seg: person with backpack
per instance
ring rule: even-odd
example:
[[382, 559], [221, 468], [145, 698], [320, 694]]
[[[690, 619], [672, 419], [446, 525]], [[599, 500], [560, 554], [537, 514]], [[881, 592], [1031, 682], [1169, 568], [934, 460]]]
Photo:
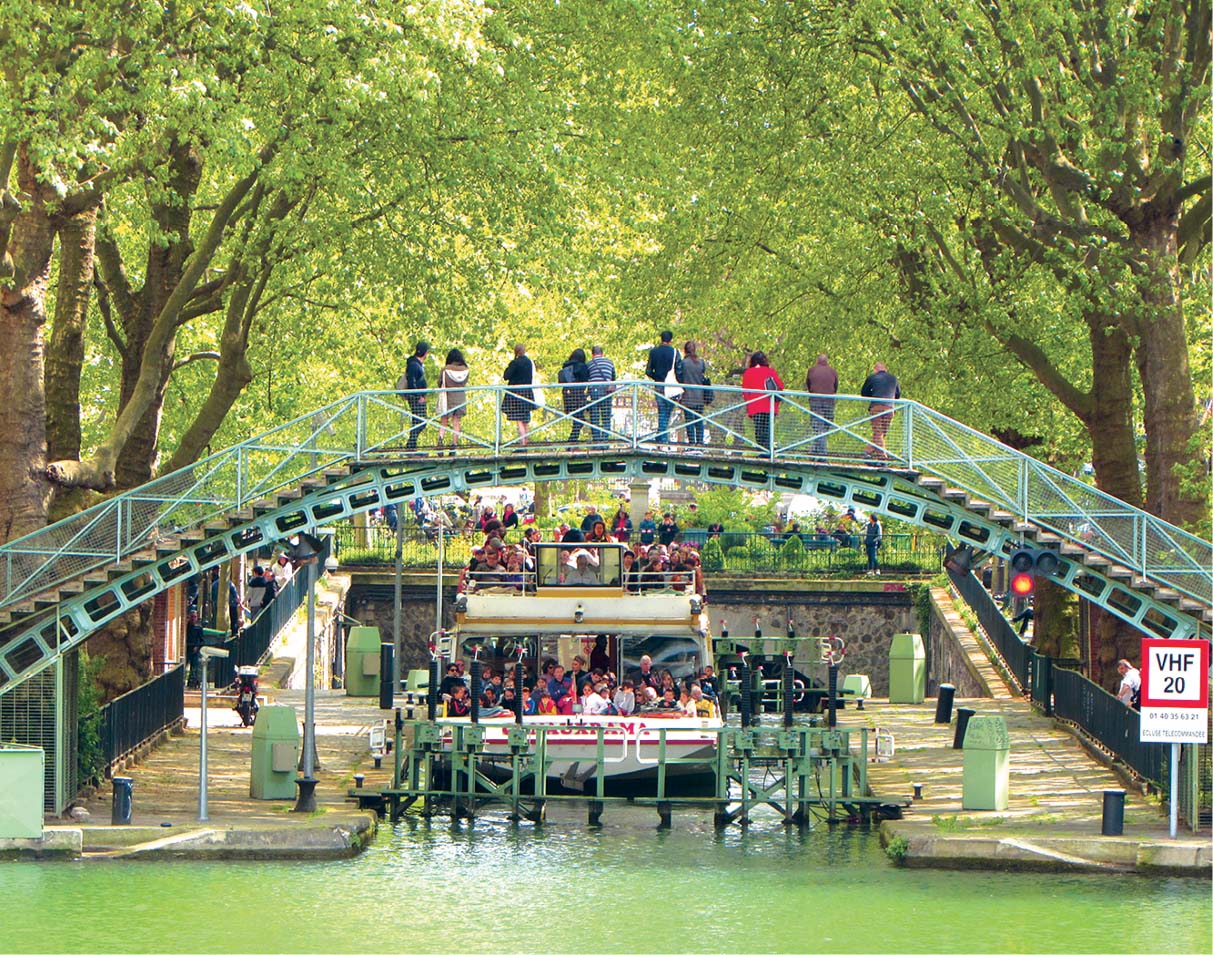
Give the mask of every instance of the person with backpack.
[[1117, 670], [1121, 677], [1121, 681], [1116, 698], [1129, 707], [1140, 710], [1140, 700], [1141, 678], [1140, 671], [1132, 665], [1128, 659], [1120, 659], [1117, 664]]
[[429, 343], [421, 339], [416, 345], [414, 353], [407, 361], [405, 374], [397, 381], [396, 390], [402, 393], [408, 405], [412, 425], [406, 445], [406, 451], [416, 451], [419, 437], [426, 427], [426, 397], [424, 393], [427, 387], [424, 364], [430, 349]]
[[466, 413], [467, 407], [466, 387], [469, 375], [469, 371], [462, 353], [458, 348], [452, 348], [448, 353], [445, 364], [439, 376], [438, 412], [440, 419], [440, 427], [438, 445], [440, 449], [444, 446], [446, 434], [451, 434], [449, 455], [454, 456], [461, 433], [462, 420]]
[[742, 375], [743, 398], [747, 414], [753, 423], [756, 443], [762, 453], [771, 453], [775, 418], [778, 413], [781, 400], [777, 394], [784, 390], [784, 382], [771, 366], [764, 352], [756, 350], [750, 357], [750, 363]]
[[585, 410], [587, 392], [584, 386], [589, 380], [589, 371], [584, 350], [577, 347], [570, 355], [559, 371], [557, 380], [562, 386], [562, 396], [564, 413], [573, 417], [568, 443], [572, 444], [578, 441], [583, 425], [588, 426]]

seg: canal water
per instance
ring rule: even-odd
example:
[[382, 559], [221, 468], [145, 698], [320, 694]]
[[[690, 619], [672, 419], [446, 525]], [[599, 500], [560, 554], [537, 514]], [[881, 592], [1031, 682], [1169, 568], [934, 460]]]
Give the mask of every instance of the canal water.
[[473, 827], [408, 819], [382, 830], [377, 843], [355, 859], [322, 863], [73, 862], [0, 864], [0, 951], [9, 952], [533, 952], [1210, 952], [1212, 902], [1208, 880], [1106, 875], [1042, 875], [900, 869], [886, 862], [875, 832], [825, 828], [803, 833], [770, 823], [716, 833], [708, 816], [675, 812], [673, 829], [656, 830], [653, 810], [609, 807], [601, 830], [586, 830], [583, 815], [557, 808], [542, 829], [479, 818]]

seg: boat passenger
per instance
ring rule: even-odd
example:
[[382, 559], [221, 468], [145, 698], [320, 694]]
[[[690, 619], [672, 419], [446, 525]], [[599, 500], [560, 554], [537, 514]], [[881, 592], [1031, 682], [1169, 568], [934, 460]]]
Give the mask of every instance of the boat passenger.
[[696, 710], [696, 715], [703, 718], [712, 718], [715, 714], [715, 706], [712, 700], [708, 699], [705, 695], [701, 686], [697, 683], [691, 685], [690, 694]]
[[490, 686], [485, 688], [480, 700], [480, 716], [487, 718], [497, 717], [507, 715], [511, 712], [499, 704], [497, 696], [493, 688]]
[[631, 715], [636, 709], [636, 699], [633, 682], [625, 679], [614, 695], [613, 702], [620, 715]]
[[545, 686], [539, 692], [539, 697], [536, 706], [536, 713], [539, 715], [557, 715], [558, 711], [556, 704]]
[[568, 586], [596, 586], [601, 583], [597, 568], [592, 567], [589, 552], [578, 550], [576, 555], [574, 568], [565, 575], [564, 584]]
[[605, 685], [592, 686], [587, 683], [587, 690], [582, 702], [582, 712], [586, 715], [606, 715], [611, 708], [609, 700], [603, 697], [600, 691], [605, 689]]
[[467, 686], [459, 675], [457, 664], [451, 663], [446, 668], [446, 673], [440, 685], [440, 694], [445, 698], [451, 696], [455, 687], [460, 685]]
[[522, 712], [524, 716], [535, 715], [538, 713], [538, 705], [536, 700], [530, 689], [524, 685], [522, 691]]
[[677, 683], [669, 669], [663, 669], [660, 674], [660, 681], [658, 686], [659, 692], [664, 693], [665, 689], [670, 689], [677, 697], [678, 691]]
[[640, 572], [636, 565], [637, 561], [636, 555], [631, 549], [622, 553], [623, 581], [625, 591], [629, 593], [640, 593]]
[[467, 686], [462, 683], [454, 687], [451, 697], [447, 704], [447, 715], [455, 717], [469, 716], [471, 709]]
[[601, 520], [597, 520], [593, 524], [589, 532], [586, 537], [586, 542], [597, 543], [610, 543], [614, 541], [607, 532], [605, 522]]
[[563, 667], [557, 663], [552, 667], [551, 674], [547, 682], [547, 689], [557, 707], [563, 698], [569, 695], [571, 691], [571, 679], [565, 677]]
[[642, 685], [656, 687], [660, 682], [660, 678], [658, 673], [652, 669], [652, 664], [651, 657], [647, 654], [641, 656], [639, 669], [632, 672], [629, 676], [637, 687]]
[[589, 661], [591, 668], [600, 670], [604, 673], [609, 670], [611, 666], [611, 662], [609, 654], [607, 650], [607, 637], [604, 635], [600, 635], [595, 638], [595, 643], [590, 655]]
[[648, 564], [642, 572], [639, 587], [641, 592], [660, 590], [665, 589], [666, 583], [663, 560], [659, 553], [654, 552], [651, 556]]
[[683, 715], [694, 718], [698, 716], [697, 707], [689, 689], [684, 686], [681, 691], [679, 698], [679, 708]]
[[675, 696], [675, 691], [673, 687], [667, 687], [663, 689], [662, 698], [656, 701], [656, 709], [663, 711], [675, 711], [679, 709], [679, 703]]
[[719, 681], [714, 672], [713, 666], [705, 665], [702, 669], [698, 682], [701, 687], [704, 696], [710, 699], [715, 699], [718, 694]]

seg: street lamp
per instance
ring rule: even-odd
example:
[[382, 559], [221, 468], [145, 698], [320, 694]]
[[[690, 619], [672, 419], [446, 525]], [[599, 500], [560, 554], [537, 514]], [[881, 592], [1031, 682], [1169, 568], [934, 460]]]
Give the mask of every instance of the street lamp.
[[204, 646], [199, 651], [201, 663], [201, 714], [199, 808], [199, 821], [208, 821], [207, 786], [207, 717], [208, 663], [211, 658], [228, 658], [229, 651], [218, 647]]
[[[302, 774], [296, 781], [298, 796], [292, 812], [312, 812], [316, 811], [315, 787], [319, 781], [311, 775], [316, 765], [315, 730], [315, 588], [318, 577], [318, 559], [322, 543], [317, 535], [300, 532], [297, 536], [299, 541], [291, 543], [291, 555], [307, 568], [307, 600], [305, 709], [304, 724], [300, 769]], [[321, 533], [333, 534], [332, 530], [326, 528]]]

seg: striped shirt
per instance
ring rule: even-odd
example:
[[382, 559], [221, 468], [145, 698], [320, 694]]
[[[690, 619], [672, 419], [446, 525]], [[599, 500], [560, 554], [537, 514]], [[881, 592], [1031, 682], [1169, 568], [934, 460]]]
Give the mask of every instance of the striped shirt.
[[616, 371], [613, 362], [604, 356], [600, 355], [592, 358], [588, 364], [589, 382], [607, 382], [616, 380]]

